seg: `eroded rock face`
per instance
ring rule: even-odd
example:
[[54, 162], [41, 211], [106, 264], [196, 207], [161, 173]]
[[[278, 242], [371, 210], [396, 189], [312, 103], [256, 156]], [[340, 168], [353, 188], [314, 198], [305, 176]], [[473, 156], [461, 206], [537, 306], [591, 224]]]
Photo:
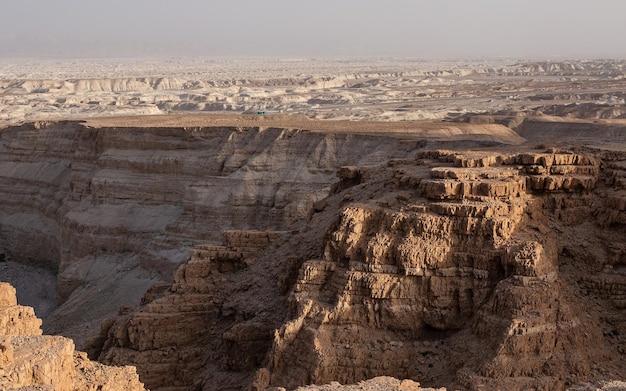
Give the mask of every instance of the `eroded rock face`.
[[[543, 153], [525, 151], [512, 153], [435, 151], [419, 153], [415, 159], [394, 160], [383, 166], [363, 168], [347, 167], [338, 171], [340, 180], [329, 197], [316, 205], [307, 229], [287, 234], [284, 242], [255, 257], [252, 253], [238, 273], [232, 257], [233, 246], [209, 251], [199, 246], [188, 263], [180, 268], [175, 282], [156, 298], [147, 297], [144, 310], [118, 320], [107, 332], [100, 357], [105, 360], [130, 360], [145, 365], [146, 375], [155, 385], [207, 390], [236, 388], [260, 390], [273, 387], [292, 389], [306, 384], [353, 383], [378, 376], [417, 380], [424, 385], [460, 389], [563, 389], [570, 385], [624, 378], [624, 359], [623, 272], [626, 263], [621, 204], [626, 155], [549, 150]], [[176, 324], [189, 329], [191, 337], [175, 337], [168, 331]], [[170, 374], [178, 383], [157, 376], [154, 369]], [[187, 364], [175, 370], [174, 357]], [[183, 382], [195, 372], [198, 383]], [[200, 341], [192, 349], [190, 340]]]
[[90, 127], [78, 122], [41, 123], [3, 129], [0, 136], [0, 194], [3, 200], [0, 210], [0, 252], [19, 262], [41, 265], [58, 270], [58, 289], [62, 306], [46, 322], [49, 332], [63, 332], [81, 342], [86, 334], [96, 333], [101, 320], [117, 311], [120, 305], [134, 306], [152, 284], [170, 281], [178, 266], [186, 260], [196, 244], [218, 242], [224, 229], [289, 229], [308, 216], [315, 202], [327, 196], [337, 168], [358, 153], [363, 154], [360, 163], [375, 162], [396, 155], [403, 156], [408, 152], [401, 140], [349, 135], [328, 135], [291, 129], [227, 126], [196, 128], [138, 128]]
[[296, 391], [369, 391], [375, 391], [379, 390], [394, 391], [446, 391], [446, 388], [424, 388], [420, 387], [420, 383], [408, 379], [400, 380], [389, 377], [382, 376], [367, 381], [363, 381], [353, 385], [342, 385], [336, 382], [334, 382], [328, 385], [320, 386], [310, 385], [312, 386], [299, 387]]
[[33, 309], [30, 307], [19, 306], [17, 302], [15, 289], [11, 285], [4, 283], [0, 283], [0, 335], [14, 335], [18, 336], [41, 335], [41, 320], [36, 317]]
[[[559, 232], [573, 221], [591, 217], [602, 203], [590, 202], [589, 196], [600, 179], [600, 160], [589, 156], [564, 153], [494, 155], [435, 152], [418, 155], [421, 164], [441, 165], [430, 170], [430, 178], [417, 178], [413, 167], [399, 164], [394, 173], [399, 188], [408, 191], [393, 208], [387, 200], [346, 206], [328, 234], [323, 259], [304, 262], [290, 300], [294, 318], [277, 331], [265, 374], [256, 386], [261, 389], [268, 385], [291, 388], [310, 383], [321, 384], [336, 381], [347, 383], [387, 374], [398, 378], [433, 379], [470, 388], [506, 384], [492, 379], [519, 379], [508, 384], [507, 389], [520, 389], [529, 386], [554, 390], [593, 377], [596, 364], [611, 355], [614, 366], [621, 358], [602, 334], [598, 319], [581, 313], [581, 302], [559, 271], [559, 251], [570, 244], [560, 243]], [[602, 279], [605, 292], [621, 292], [618, 273]], [[469, 347], [480, 347], [482, 354], [477, 356]], [[428, 339], [436, 338], [435, 347]]]
[[[262, 363], [271, 343], [271, 325], [257, 319], [256, 314], [245, 311], [232, 302], [228, 296], [228, 288], [236, 284], [237, 276], [253, 265], [255, 256], [285, 233], [273, 231], [226, 231], [223, 238], [223, 245], [200, 245], [195, 247], [189, 260], [179, 268], [171, 286], [152, 287], [142, 301], [146, 304], [138, 311], [105, 323], [100, 337], [92, 342], [91, 352], [105, 363], [117, 364], [133, 362], [137, 367], [142, 380], [151, 389], [166, 386], [187, 390], [204, 385], [206, 390], [219, 387], [203, 378], [206, 370], [232, 372], [251, 371]], [[248, 288], [243, 284], [233, 288], [240, 291]]]
[[[143, 129], [90, 128], [74, 122], [13, 127], [2, 132], [0, 190], [6, 194], [0, 214], [0, 246], [10, 257], [58, 268], [63, 307], [52, 317], [58, 326], [89, 315], [92, 326], [122, 304], [135, 305], [147, 287], [161, 280], [145, 294], [140, 312], [123, 307], [90, 345], [90, 353], [109, 363], [136, 363], [141, 379], [151, 386], [182, 390], [283, 387], [291, 389], [308, 383], [355, 382], [382, 375], [413, 379], [428, 385], [470, 389], [562, 389], [571, 384], [624, 378], [626, 231], [626, 155], [597, 150], [476, 152], [429, 151], [407, 159], [425, 144], [370, 137], [303, 132], [295, 130], [220, 127], [192, 129], [169, 128]], [[71, 346], [63, 338], [38, 340], [39, 324], [31, 310], [16, 306], [10, 294], [0, 294], [4, 315], [0, 329], [13, 331], [18, 323], [23, 336], [0, 340], [1, 362], [14, 362], [24, 347], [39, 344], [55, 358], [59, 373], [71, 370]], [[202, 245], [220, 238], [224, 229], [245, 225], [260, 232], [227, 232], [222, 246]], [[185, 259], [172, 284], [161, 281]], [[265, 230], [294, 229], [279, 239]], [[335, 170], [344, 160], [355, 165], [340, 168], [336, 182]], [[93, 333], [82, 319], [80, 332]], [[260, 251], [273, 240], [279, 242], [268, 251]], [[353, 155], [365, 156], [355, 163]]]
[[7, 283], [0, 283], [0, 363], [0, 388], [4, 390], [15, 390], [38, 389], [60, 391], [89, 391], [93, 390], [112, 391], [122, 390], [139, 391], [145, 390], [133, 367], [108, 367], [88, 360], [85, 353], [74, 351], [74, 344], [70, 339], [58, 336], [43, 336], [40, 329], [41, 321], [35, 317], [32, 308], [17, 306], [14, 288]]

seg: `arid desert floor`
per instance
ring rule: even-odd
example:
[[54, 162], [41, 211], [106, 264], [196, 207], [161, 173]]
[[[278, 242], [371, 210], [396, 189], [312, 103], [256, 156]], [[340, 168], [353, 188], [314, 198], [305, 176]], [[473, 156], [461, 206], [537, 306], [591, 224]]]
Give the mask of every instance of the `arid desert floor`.
[[380, 59], [376, 60], [330, 60], [302, 59], [280, 60], [247, 59], [237, 60], [198, 59], [161, 61], [133, 60], [94, 60], [23, 62], [0, 61], [0, 121], [7, 123], [21, 123], [35, 120], [129, 115], [224, 112], [233, 113], [257, 112], [298, 114], [317, 119], [397, 121], [453, 119], [463, 115], [487, 112], [524, 111], [542, 107], [546, 114], [564, 114], [560, 105], [593, 103], [607, 108], [575, 114], [586, 117], [614, 118], [623, 115], [626, 63], [618, 61], [525, 62], [520, 60], [439, 62], [429, 61]]

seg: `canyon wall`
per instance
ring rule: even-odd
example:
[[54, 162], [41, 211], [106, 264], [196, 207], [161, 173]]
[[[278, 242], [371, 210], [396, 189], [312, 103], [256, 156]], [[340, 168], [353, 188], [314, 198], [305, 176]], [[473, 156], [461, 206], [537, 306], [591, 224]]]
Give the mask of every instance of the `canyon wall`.
[[[46, 320], [45, 329], [72, 337], [87, 350], [90, 356], [110, 364], [133, 364], [146, 387], [173, 391], [284, 388], [332, 382], [353, 383], [379, 376], [418, 380], [422, 385], [460, 389], [564, 389], [572, 385], [624, 379], [626, 271], [626, 155], [617, 148], [546, 149], [542, 146], [506, 146], [470, 140], [475, 136], [456, 134], [454, 142], [434, 141], [437, 130], [432, 126], [420, 141], [420, 135], [306, 131], [286, 128], [237, 126], [187, 127], [137, 127], [91, 126], [77, 121], [7, 127], [0, 134], [0, 191], [5, 201], [0, 209], [0, 252], [10, 259], [57, 270], [61, 306]], [[429, 150], [434, 144], [460, 150]]]
[[[454, 389], [558, 390], [573, 386], [625, 378], [624, 365], [626, 322], [624, 317], [625, 211], [626, 155], [617, 151], [521, 150], [505, 153], [487, 150], [470, 152], [420, 151], [414, 158], [394, 159], [375, 167], [342, 167], [338, 172], [339, 179], [328, 197], [316, 203], [307, 226], [281, 235], [264, 251], [245, 256], [225, 237], [223, 249], [197, 247], [192, 258], [179, 269], [175, 282], [146, 295], [141, 309], [107, 321], [89, 353], [108, 363], [134, 362], [150, 388], [173, 386], [180, 390], [295, 388], [308, 384], [353, 383], [382, 375], [415, 380], [426, 386], [444, 386]], [[177, 334], [171, 331], [179, 327], [191, 331]]]
[[[514, 154], [433, 152], [418, 155], [416, 163], [396, 162], [393, 173], [398, 190], [407, 192], [394, 202], [359, 202], [344, 208], [327, 236], [324, 258], [304, 262], [289, 300], [293, 317], [276, 333], [259, 388], [272, 385], [291, 387], [335, 381], [346, 383], [389, 374], [400, 379], [410, 377], [432, 384], [473, 389], [487, 386], [514, 389], [532, 388], [554, 390], [589, 379], [597, 374], [599, 362], [612, 363], [615, 376], [621, 376], [618, 351], [609, 339], [603, 339], [602, 330], [610, 326], [587, 314], [576, 292], [585, 290], [584, 285], [568, 284], [569, 272], [559, 270], [561, 246], [568, 246], [559, 235], [571, 225], [580, 224], [598, 210], [607, 210], [603, 201], [595, 205], [589, 195], [600, 179], [600, 160], [589, 155], [569, 153], [530, 153]], [[615, 286], [606, 284], [602, 290], [613, 293]], [[414, 166], [429, 166], [428, 175]], [[601, 241], [594, 246], [611, 246], [615, 244]], [[553, 208], [555, 202], [559, 205], [556, 219]]]
[[0, 194], [3, 200], [0, 210], [0, 251], [15, 261], [57, 269], [61, 307], [46, 320], [44, 327], [50, 332], [62, 332], [80, 342], [86, 336], [98, 332], [100, 321], [123, 306], [135, 306], [149, 287], [158, 282], [171, 281], [174, 271], [189, 256], [196, 243], [219, 243], [223, 229], [292, 229], [307, 217], [314, 203], [328, 194], [337, 166], [356, 160], [363, 164], [375, 164], [389, 157], [405, 155], [415, 144], [396, 139], [354, 135], [324, 134], [290, 129], [227, 126], [183, 128], [90, 127], [79, 122], [38, 123], [4, 129], [0, 134]]

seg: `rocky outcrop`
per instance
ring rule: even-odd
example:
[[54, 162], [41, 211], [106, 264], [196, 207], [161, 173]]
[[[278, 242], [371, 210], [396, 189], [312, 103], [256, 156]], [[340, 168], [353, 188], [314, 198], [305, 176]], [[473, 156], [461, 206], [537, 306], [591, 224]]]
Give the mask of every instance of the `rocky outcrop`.
[[263, 360], [271, 341], [271, 326], [258, 321], [256, 314], [243, 312], [229, 298], [229, 289], [242, 290], [247, 287], [235, 285], [236, 276], [252, 265], [256, 256], [284, 233], [271, 231], [226, 231], [223, 237], [223, 245], [200, 245], [195, 247], [189, 260], [179, 268], [171, 286], [153, 287], [142, 300], [146, 304], [138, 311], [106, 323], [99, 338], [92, 342], [91, 353], [105, 363], [118, 364], [132, 362], [136, 365], [142, 381], [153, 390], [167, 385], [168, 390], [175, 389], [186, 390], [201, 386], [205, 381], [205, 389], [213, 387], [204, 378], [203, 373], [209, 366], [215, 370], [240, 371], [258, 367]]
[[7, 283], [0, 283], [0, 389], [5, 390], [26, 390], [30, 389], [62, 391], [89, 391], [93, 390], [112, 391], [122, 390], [143, 391], [144, 387], [139, 381], [136, 371], [131, 367], [108, 367], [88, 360], [85, 353], [74, 351], [74, 344], [70, 339], [58, 336], [43, 336], [40, 327], [41, 321], [35, 317], [32, 308], [17, 305], [14, 288]]
[[[452, 389], [563, 389], [571, 385], [625, 378], [623, 359], [626, 353], [624, 307], [626, 155], [597, 149], [543, 150], [509, 147], [504, 151], [420, 151], [430, 143], [401, 134], [395, 138], [270, 128], [216, 126], [207, 128], [137, 128], [93, 127], [71, 122], [7, 128], [0, 135], [0, 191], [6, 195], [0, 211], [0, 248], [10, 258], [58, 269], [62, 305], [48, 321], [79, 340], [98, 331], [101, 320], [118, 311], [119, 317], [106, 321], [99, 336], [89, 342], [89, 355], [108, 363], [134, 363], [142, 380], [152, 388], [195, 390], [294, 388], [312, 383], [354, 383], [377, 376], [389, 376]], [[13, 329], [16, 323], [37, 332], [39, 324], [31, 311], [9, 305], [0, 329]], [[54, 366], [69, 371], [72, 346], [60, 337], [40, 344], [60, 361]], [[1, 342], [4, 363], [15, 361], [17, 341], [33, 347], [38, 340], [28, 336]]]
[[[622, 227], [608, 208], [623, 191], [616, 168], [626, 157], [618, 154], [609, 166], [607, 156], [591, 151], [548, 150], [507, 153], [436, 151], [418, 153], [415, 159], [395, 159], [380, 167], [341, 167], [331, 195], [314, 206], [307, 227], [287, 234], [268, 251], [244, 256], [240, 247], [250, 246], [231, 238], [248, 235], [246, 243], [258, 241], [255, 235], [226, 233], [223, 247], [198, 246], [190, 260], [178, 270], [176, 283], [146, 295], [143, 311], [121, 317], [102, 334], [101, 348], [93, 350], [106, 362], [136, 362], [140, 373], [154, 385], [207, 390], [235, 388], [261, 390], [274, 387], [292, 389], [308, 384], [352, 383], [379, 376], [412, 379], [425, 385], [455, 389], [529, 389], [553, 390], [626, 377], [623, 367], [625, 320], [621, 311], [621, 276], [624, 259]], [[187, 331], [175, 337], [172, 323]]]
[[420, 387], [420, 383], [408, 379], [402, 380], [402, 381], [394, 378], [382, 376], [353, 385], [342, 385], [336, 382], [327, 385], [321, 386], [312, 385], [298, 388], [297, 391], [363, 391], [387, 390], [388, 391], [445, 391], [445, 388], [424, 388]]
[[218, 243], [224, 229], [291, 229], [307, 218], [315, 202], [328, 195], [337, 167], [352, 161], [355, 152], [361, 154], [359, 164], [369, 164], [394, 156], [404, 156], [415, 144], [398, 139], [344, 134], [323, 134], [294, 129], [233, 126], [135, 128], [131, 127], [91, 127], [78, 122], [38, 123], [3, 129], [0, 133], [0, 195], [3, 200], [0, 210], [0, 252], [18, 262], [47, 266], [57, 271], [61, 307], [45, 321], [48, 332], [62, 332], [80, 343], [86, 336], [97, 332], [102, 319], [115, 313], [120, 306], [134, 306], [152, 284], [171, 281], [172, 276], [197, 243]]
[[[595, 364], [614, 352], [596, 319], [581, 316], [581, 304], [559, 269], [560, 231], [577, 219], [569, 214], [593, 215], [593, 207], [586, 201], [600, 179], [600, 160], [588, 155], [552, 151], [543, 154], [531, 153], [512, 154], [431, 152], [418, 155], [418, 164], [432, 167], [429, 176], [409, 162], [394, 162], [394, 175], [398, 192], [394, 201], [373, 201], [345, 206], [327, 235], [324, 258], [303, 263], [290, 300], [293, 318], [276, 332], [266, 368], [260, 371], [255, 387], [280, 386], [290, 389], [307, 383], [352, 382], [383, 375], [417, 379], [457, 387], [487, 387], [559, 389], [594, 376]], [[619, 283], [609, 283], [599, 290], [620, 296]], [[472, 350], [479, 347], [483, 353], [477, 357]], [[619, 356], [611, 355], [614, 364]]]
[[[402, 381], [394, 378], [386, 377], [379, 377], [352, 385], [342, 385], [336, 382], [326, 385], [319, 386], [314, 385], [297, 388], [297, 391], [378, 391], [382, 390], [399, 391], [446, 391], [446, 388], [421, 388], [419, 383], [406, 379]], [[621, 391], [626, 389], [626, 382], [620, 381], [609, 381], [596, 385], [588, 384], [570, 388], [568, 389], [572, 391]], [[279, 391], [285, 390], [280, 388], [273, 389]]]

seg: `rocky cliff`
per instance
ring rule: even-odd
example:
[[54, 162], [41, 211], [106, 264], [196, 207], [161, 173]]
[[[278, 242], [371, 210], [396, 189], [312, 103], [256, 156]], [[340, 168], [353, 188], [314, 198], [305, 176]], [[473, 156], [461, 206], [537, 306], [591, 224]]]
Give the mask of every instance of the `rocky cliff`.
[[[286, 388], [334, 382], [353, 383], [382, 375], [418, 381], [425, 386], [458, 389], [527, 389], [552, 390], [624, 378], [626, 275], [626, 155], [617, 144], [593, 144], [597, 147], [553, 149], [497, 145], [497, 140], [518, 144], [520, 138], [501, 125], [405, 125], [395, 131], [369, 123], [361, 133], [349, 127], [308, 131], [287, 127], [251, 126], [237, 116], [230, 125], [153, 127], [101, 125], [75, 122], [40, 123], [8, 128], [0, 132], [0, 245], [3, 257], [56, 270], [61, 304], [47, 320], [47, 330], [73, 337], [80, 345], [89, 335], [88, 354], [106, 363], [136, 365], [140, 378], [149, 388], [169, 391]], [[12, 329], [18, 323], [38, 334], [39, 324], [31, 312], [12, 305], [0, 328]], [[54, 357], [72, 357], [70, 341], [60, 338], [32, 342], [54, 351]], [[418, 387], [407, 380], [389, 387]], [[69, 359], [58, 365], [71, 373]]]
[[[584, 303], [576, 296], [586, 288], [568, 284], [569, 273], [560, 273], [560, 263], [566, 263], [559, 254], [567, 250], [559, 234], [573, 224], [580, 224], [607, 207], [589, 197], [600, 178], [600, 159], [575, 153], [511, 154], [434, 152], [419, 155], [416, 163], [396, 162], [393, 173], [397, 190], [407, 192], [392, 200], [356, 203], [344, 208], [328, 233], [323, 259], [304, 262], [290, 300], [294, 318], [277, 331], [264, 378], [268, 384], [292, 387], [310, 383], [351, 382], [381, 375], [410, 377], [439, 384], [472, 388], [495, 384], [500, 387], [515, 378], [517, 383], [504, 388], [559, 389], [598, 374], [597, 362], [612, 360], [614, 370], [619, 370], [620, 355], [612, 341], [603, 338], [601, 321], [595, 317], [581, 316]], [[482, 351], [480, 357], [472, 354], [474, 348]], [[418, 167], [429, 166], [427, 175]]]
[[328, 195], [337, 167], [357, 159], [361, 164], [372, 164], [393, 156], [405, 156], [416, 144], [399, 139], [347, 134], [324, 134], [285, 128], [232, 126], [138, 128], [128, 127], [92, 127], [79, 122], [33, 123], [4, 129], [0, 134], [0, 194], [4, 200], [0, 209], [0, 253], [19, 262], [46, 266], [57, 271], [61, 307], [46, 320], [44, 327], [50, 332], [61, 332], [72, 337], [80, 344], [84, 337], [98, 332], [101, 319], [116, 312], [121, 305], [135, 306], [146, 290], [155, 283], [170, 282], [175, 270], [189, 255], [196, 244], [219, 243], [223, 229], [283, 230], [297, 226], [310, 212], [314, 203]]
[[[623, 314], [625, 253], [624, 233], [626, 154], [596, 150], [529, 150], [520, 148], [502, 152], [483, 150], [470, 152], [422, 151], [412, 158], [394, 159], [378, 166], [342, 168], [329, 196], [315, 203], [307, 226], [280, 236], [267, 250], [245, 255], [225, 237], [225, 248], [197, 247], [190, 259], [178, 271], [175, 283], [147, 293], [141, 310], [108, 322], [90, 352], [109, 363], [134, 362], [150, 387], [174, 386], [181, 390], [295, 388], [306, 384], [353, 383], [378, 376], [414, 379], [427, 386], [446, 386], [452, 389], [525, 389], [554, 390], [626, 377], [624, 366], [626, 320]], [[176, 327], [190, 332], [173, 333]]]
[[9, 391], [14, 390], [85, 391], [97, 390], [108, 391], [126, 390], [135, 391], [145, 390], [133, 367], [109, 367], [90, 361], [84, 352], [74, 352], [74, 344], [70, 339], [58, 336], [43, 336], [40, 328], [41, 320], [37, 319], [32, 308], [17, 305], [15, 289], [7, 283], [0, 283], [0, 389]]
[[[166, 385], [172, 389], [186, 390], [199, 387], [204, 383], [205, 388], [227, 388], [240, 381], [242, 376], [232, 375], [237, 372], [248, 372], [262, 363], [270, 344], [273, 323], [267, 320], [268, 313], [263, 316], [250, 309], [244, 310], [240, 308], [238, 297], [249, 289], [253, 282], [240, 279], [253, 265], [256, 256], [285, 233], [271, 231], [229, 231], [224, 234], [223, 245], [200, 245], [195, 247], [189, 260], [179, 268], [171, 286], [155, 286], [146, 293], [141, 310], [120, 316], [105, 323], [101, 335], [90, 342], [90, 352], [102, 361], [112, 363], [137, 362], [142, 381], [152, 388], [158, 388]], [[257, 283], [272, 284], [266, 276], [257, 276]], [[216, 379], [209, 383], [205, 377], [207, 371]]]

